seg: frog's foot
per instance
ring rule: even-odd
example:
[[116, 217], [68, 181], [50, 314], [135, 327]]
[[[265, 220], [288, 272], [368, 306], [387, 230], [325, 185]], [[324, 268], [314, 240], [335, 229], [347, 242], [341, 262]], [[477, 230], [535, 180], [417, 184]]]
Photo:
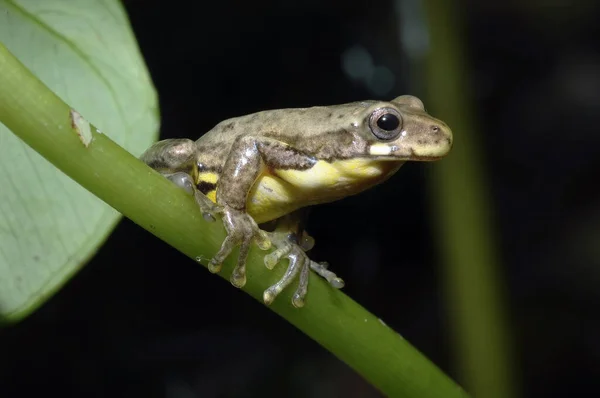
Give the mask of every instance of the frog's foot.
[[314, 247], [315, 241], [313, 237], [309, 235], [306, 231], [302, 231], [302, 236], [299, 240], [298, 244], [304, 251], [308, 251], [312, 249]]
[[310, 266], [312, 270], [325, 279], [329, 282], [332, 287], [339, 289], [343, 288], [345, 284], [344, 281], [335, 274], [327, 269], [329, 265], [327, 262], [320, 262], [318, 263], [311, 260]]
[[222, 209], [223, 217], [223, 222], [228, 236], [224, 240], [220, 249], [208, 264], [209, 271], [213, 273], [218, 273], [221, 269], [223, 262], [235, 247], [239, 246], [239, 254], [236, 266], [233, 271], [230, 280], [233, 285], [239, 288], [243, 287], [246, 282], [246, 262], [250, 246], [255, 241], [261, 250], [268, 250], [271, 246], [271, 242], [266, 232], [260, 229], [252, 217], [243, 211], [226, 207]]
[[289, 265], [283, 277], [276, 283], [264, 291], [263, 296], [263, 301], [269, 306], [281, 292], [299, 275], [299, 284], [292, 298], [292, 304], [298, 308], [303, 307], [308, 288], [309, 273], [311, 269], [324, 278], [334, 287], [339, 289], [344, 286], [343, 280], [327, 269], [326, 263], [317, 263], [312, 261], [304, 251], [309, 250], [314, 244], [314, 240], [309, 236], [304, 233], [298, 244], [294, 234], [277, 231], [269, 234], [270, 241], [278, 248], [264, 258], [265, 266], [269, 269], [273, 269], [278, 262], [284, 258], [289, 258]]
[[203, 218], [209, 222], [213, 222], [216, 220], [216, 216], [223, 213], [223, 209], [214, 203], [195, 187], [192, 177], [188, 174], [184, 172], [178, 172], [169, 174], [164, 173], [163, 175], [172, 182], [190, 195], [194, 197], [196, 202], [200, 208]]

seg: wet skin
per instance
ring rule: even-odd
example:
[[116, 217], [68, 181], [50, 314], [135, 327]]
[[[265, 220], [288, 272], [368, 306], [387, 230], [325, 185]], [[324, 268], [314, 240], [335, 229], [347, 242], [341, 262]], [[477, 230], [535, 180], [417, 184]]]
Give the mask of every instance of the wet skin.
[[[416, 97], [405, 95], [388, 102], [366, 101], [332, 106], [264, 111], [223, 121], [196, 141], [185, 139], [170, 139], [157, 142], [140, 157], [144, 162], [193, 195], [205, 219], [212, 221], [220, 215], [228, 235], [207, 267], [212, 273], [220, 272], [223, 262], [234, 248], [240, 246], [239, 255], [230, 279], [233, 286], [242, 287], [246, 281], [246, 261], [249, 249], [253, 241], [264, 251], [274, 245], [276, 250], [265, 256], [265, 264], [270, 270], [284, 258], [289, 259], [288, 269], [280, 281], [264, 291], [264, 303], [270, 304], [282, 290], [298, 277], [298, 287], [292, 298], [293, 306], [302, 307], [307, 294], [309, 273], [311, 269], [336, 288], [343, 288], [344, 282], [327, 268], [326, 264], [313, 262], [306, 254], [315, 243], [302, 228], [301, 216], [307, 206], [338, 200], [358, 193], [385, 181], [407, 161], [430, 161], [440, 159], [448, 153], [452, 145], [452, 132], [446, 124], [426, 113], [422, 102]], [[275, 224], [274, 230], [267, 232], [261, 225]]]

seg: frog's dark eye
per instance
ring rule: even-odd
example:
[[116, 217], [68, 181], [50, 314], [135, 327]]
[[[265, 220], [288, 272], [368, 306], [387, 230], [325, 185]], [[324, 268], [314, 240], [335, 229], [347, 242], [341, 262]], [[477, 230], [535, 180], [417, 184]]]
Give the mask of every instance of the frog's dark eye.
[[399, 126], [400, 122], [397, 116], [393, 114], [389, 113], [385, 114], [383, 114], [377, 121], [377, 126], [382, 129], [386, 131], [393, 131]]
[[374, 111], [371, 115], [369, 122], [370, 128], [373, 134], [380, 140], [388, 140], [395, 139], [400, 133], [402, 129], [402, 118], [398, 111], [392, 108], [381, 108]]

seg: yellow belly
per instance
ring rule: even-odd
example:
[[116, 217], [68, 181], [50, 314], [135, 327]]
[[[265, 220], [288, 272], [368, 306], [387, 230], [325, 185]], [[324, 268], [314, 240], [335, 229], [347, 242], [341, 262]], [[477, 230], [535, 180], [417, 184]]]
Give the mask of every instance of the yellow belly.
[[250, 192], [247, 201], [247, 211], [259, 223], [275, 219], [302, 207], [334, 201], [363, 191], [385, 180], [399, 169], [403, 162], [377, 161], [369, 159], [353, 159], [337, 161], [331, 163], [320, 161], [310, 169], [302, 171], [294, 170], [277, 170], [266, 172], [260, 176]]
[[[303, 207], [337, 200], [358, 193], [382, 182], [393, 174], [402, 166], [403, 162], [385, 161], [376, 161], [372, 159], [353, 159], [331, 162], [319, 161], [310, 169], [302, 171], [294, 170], [271, 170], [265, 169], [255, 182], [247, 197], [247, 212], [259, 223], [270, 221]], [[198, 175], [199, 181], [216, 183], [218, 178], [215, 173], [202, 173]], [[207, 193], [208, 198], [216, 203], [216, 189]]]

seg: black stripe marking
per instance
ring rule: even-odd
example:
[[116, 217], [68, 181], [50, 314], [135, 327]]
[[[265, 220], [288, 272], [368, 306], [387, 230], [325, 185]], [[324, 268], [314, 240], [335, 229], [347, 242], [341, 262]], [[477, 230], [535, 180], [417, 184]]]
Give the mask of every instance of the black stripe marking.
[[206, 195], [207, 193], [216, 189], [216, 183], [207, 182], [205, 181], [200, 181], [197, 185], [197, 189], [201, 192]]

